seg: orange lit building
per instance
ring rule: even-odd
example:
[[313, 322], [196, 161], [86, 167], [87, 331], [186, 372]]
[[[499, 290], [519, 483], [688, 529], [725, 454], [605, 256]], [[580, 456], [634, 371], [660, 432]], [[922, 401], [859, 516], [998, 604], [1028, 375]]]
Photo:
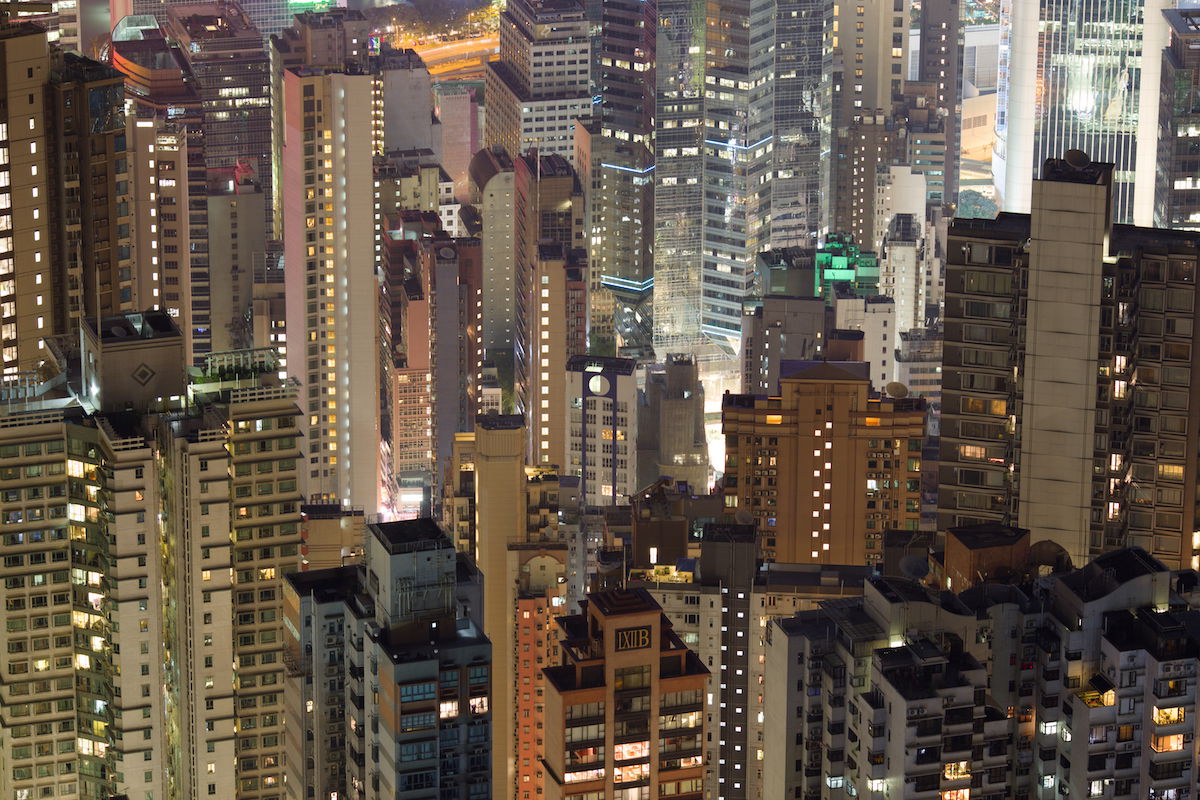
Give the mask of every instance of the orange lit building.
[[800, 362], [789, 377], [780, 380], [780, 396], [726, 395], [723, 401], [723, 431], [726, 437], [725, 503], [728, 510], [745, 509], [755, 520], [760, 532], [760, 549], [764, 558], [789, 563], [857, 564], [881, 562], [883, 531], [894, 528], [915, 530], [919, 527], [921, 448], [925, 427], [925, 403], [920, 398], [895, 398], [873, 394], [866, 364], [854, 362]]
[[549, 800], [583, 800], [587, 798], [617, 798], [698, 800], [702, 794], [704, 767], [704, 694], [709, 671], [675, 633], [659, 605], [645, 589], [611, 590], [590, 594], [580, 614], [559, 618], [563, 665], [546, 668], [545, 795]]

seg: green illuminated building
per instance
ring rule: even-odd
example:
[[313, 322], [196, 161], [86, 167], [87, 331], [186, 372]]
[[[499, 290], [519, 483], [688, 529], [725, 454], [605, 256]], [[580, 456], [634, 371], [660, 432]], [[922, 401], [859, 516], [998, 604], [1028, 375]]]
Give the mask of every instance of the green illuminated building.
[[880, 275], [879, 260], [875, 253], [861, 251], [850, 234], [829, 234], [825, 244], [815, 253], [815, 263], [813, 295], [823, 297], [827, 304], [832, 304], [834, 284], [849, 284], [857, 296], [870, 297], [877, 295]]

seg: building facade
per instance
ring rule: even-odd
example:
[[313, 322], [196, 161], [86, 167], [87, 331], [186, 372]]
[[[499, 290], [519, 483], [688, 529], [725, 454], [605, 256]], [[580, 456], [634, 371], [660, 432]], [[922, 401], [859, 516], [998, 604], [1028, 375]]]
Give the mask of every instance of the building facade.
[[597, 793], [601, 796], [672, 797], [699, 798], [702, 793], [704, 722], [702, 710], [708, 671], [672, 630], [657, 602], [643, 589], [602, 591], [589, 595], [581, 614], [559, 617], [563, 665], [547, 667], [545, 796], [551, 800]]
[[864, 364], [809, 362], [781, 380], [778, 396], [725, 395], [722, 426], [726, 439], [725, 497], [727, 510], [744, 510], [752, 516], [762, 536], [760, 546], [763, 558], [782, 562], [862, 565], [881, 561], [883, 531], [890, 528], [917, 529], [920, 515], [920, 456], [925, 414], [924, 403], [917, 399], [896, 399], [872, 393]]
[[1117, 225], [1112, 165], [1091, 163], [1080, 153], [1046, 162], [1042, 179], [1035, 182], [1031, 215], [1002, 214], [996, 221], [957, 221], [950, 230], [948, 253], [939, 489], [939, 528], [981, 521], [1005, 521], [1032, 529], [1062, 545], [1077, 563], [1108, 549], [1134, 543], [1169, 564], [1193, 564], [1200, 553], [1192, 539], [1194, 507], [1187, 483], [1196, 466], [1190, 445], [1197, 410], [1189, 386], [1196, 314], [1192, 279], [1197, 257], [1194, 242], [1184, 233]]

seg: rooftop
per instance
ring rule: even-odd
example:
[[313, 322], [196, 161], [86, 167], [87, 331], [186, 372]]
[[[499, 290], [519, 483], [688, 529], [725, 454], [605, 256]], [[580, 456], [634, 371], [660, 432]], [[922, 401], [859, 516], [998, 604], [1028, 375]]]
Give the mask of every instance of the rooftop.
[[100, 321], [98, 331], [95, 321], [89, 318], [88, 323], [98, 335], [101, 341], [106, 344], [123, 341], [130, 341], [140, 339], [159, 339], [178, 338], [181, 334], [173, 319], [164, 311], [148, 311], [105, 317]]
[[[376, 537], [387, 546], [388, 552], [392, 554], [420, 549], [440, 550], [454, 546], [441, 529], [431, 518], [420, 518], [418, 519], [373, 523], [368, 526]], [[424, 549], [418, 545], [427, 545]]]
[[781, 379], [811, 381], [853, 381], [858, 382], [870, 380], [870, 364], [866, 362], [795, 361], [782, 361], [781, 366]]
[[647, 590], [640, 588], [634, 589], [615, 589], [592, 593], [588, 595], [588, 601], [605, 617], [661, 611], [661, 607]]
[[576, 355], [570, 357], [567, 363], [567, 372], [596, 372], [615, 373], [621, 375], [632, 375], [636, 367], [636, 360], [627, 358], [589, 355]]
[[947, 532], [968, 549], [979, 550], [1012, 545], [1029, 536], [1029, 530], [992, 522], [976, 525], [950, 528]]

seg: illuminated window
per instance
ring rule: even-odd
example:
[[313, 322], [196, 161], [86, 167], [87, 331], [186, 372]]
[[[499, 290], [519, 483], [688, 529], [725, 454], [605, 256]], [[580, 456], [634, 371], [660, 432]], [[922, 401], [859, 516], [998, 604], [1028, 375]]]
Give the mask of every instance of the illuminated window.
[[782, 424], [782, 415], [776, 414], [767, 414], [765, 420], [767, 425], [778, 425]]
[[958, 761], [945, 764], [943, 773], [946, 780], [954, 780], [967, 779], [971, 778], [970, 761]]
[[867, 417], [865, 420], [865, 425], [868, 427], [879, 427], [881, 424], [881, 419], [877, 417]]
[[941, 800], [969, 800], [970, 794], [970, 790], [965, 788], [963, 789], [945, 790], [940, 793]]
[[1185, 711], [1184, 707], [1164, 708], [1155, 707], [1153, 714], [1153, 719], [1154, 723], [1159, 725], [1172, 724], [1183, 722], [1185, 718]]
[[1170, 735], [1154, 737], [1151, 744], [1152, 749], [1156, 752], [1169, 752], [1182, 751], [1184, 748], [1184, 738], [1182, 734], [1174, 734]]

